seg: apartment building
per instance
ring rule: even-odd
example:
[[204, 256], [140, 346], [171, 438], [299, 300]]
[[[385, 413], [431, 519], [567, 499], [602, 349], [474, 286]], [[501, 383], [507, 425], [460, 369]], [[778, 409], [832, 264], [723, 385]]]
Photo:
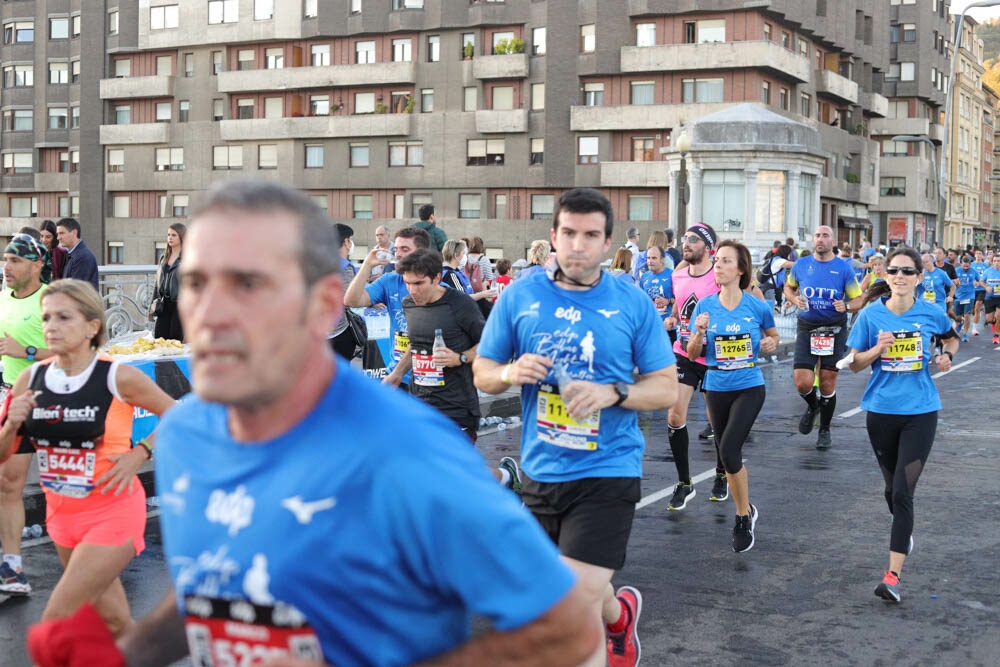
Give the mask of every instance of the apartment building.
[[[890, 6], [861, 0], [771, 0], [748, 4], [737, 0], [327, 0], [107, 0], [82, 4], [82, 0], [12, 0], [0, 4], [3, 131], [0, 135], [0, 234], [47, 217], [79, 213], [89, 243], [110, 263], [150, 264], [158, 256], [168, 223], [186, 216], [212, 182], [251, 177], [280, 180], [304, 189], [334, 218], [354, 225], [360, 250], [382, 221], [398, 229], [426, 202], [435, 203], [440, 224], [453, 236], [480, 235], [495, 252], [519, 257], [532, 239], [546, 236], [557, 194], [572, 186], [598, 186], [610, 196], [620, 221], [647, 231], [676, 224], [678, 162], [669, 137], [698, 119], [749, 102], [816, 136], [805, 167], [773, 169], [768, 164], [781, 145], [728, 146], [725, 125], [714, 146], [691, 146], [692, 209], [733, 238], [764, 243], [792, 231], [804, 240], [818, 223], [833, 224], [846, 241], [870, 233], [870, 212], [879, 201], [879, 148], [870, 137], [873, 124], [890, 113], [881, 89], [891, 66], [887, 54]], [[722, 147], [733, 153], [725, 165], [716, 159]]]

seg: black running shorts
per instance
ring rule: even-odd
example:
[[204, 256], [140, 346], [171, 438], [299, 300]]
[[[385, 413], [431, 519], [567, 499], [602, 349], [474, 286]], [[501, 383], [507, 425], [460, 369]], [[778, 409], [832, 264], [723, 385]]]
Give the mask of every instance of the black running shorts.
[[[848, 334], [848, 328], [845, 320], [819, 325], [805, 324], [800, 320], [798, 324], [794, 354], [793, 369], [815, 369], [818, 360], [821, 365], [821, 369], [834, 372], [838, 371], [836, 363], [844, 356]], [[833, 347], [833, 354], [818, 356], [812, 354], [810, 336], [813, 331], [822, 328], [840, 328], [834, 336]]]
[[704, 391], [703, 384], [707, 368], [705, 365], [692, 361], [686, 357], [677, 354], [677, 375], [679, 383], [693, 387], [695, 391], [700, 388]]
[[621, 569], [625, 562], [626, 552], [636, 505], [641, 497], [641, 478], [591, 478], [555, 483], [535, 482], [522, 473], [522, 500], [564, 556], [589, 564], [614, 570]]

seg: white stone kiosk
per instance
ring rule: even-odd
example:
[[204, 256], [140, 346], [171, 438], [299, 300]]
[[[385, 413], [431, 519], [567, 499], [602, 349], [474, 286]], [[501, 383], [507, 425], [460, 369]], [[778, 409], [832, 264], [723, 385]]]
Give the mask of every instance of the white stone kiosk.
[[774, 241], [791, 237], [799, 241], [808, 241], [821, 218], [820, 187], [827, 154], [822, 148], [818, 131], [804, 124], [779, 115], [758, 104], [744, 103], [704, 117], [674, 129], [670, 148], [664, 152], [670, 171], [670, 220], [678, 221], [681, 154], [676, 147], [680, 133], [687, 132], [691, 147], [686, 156], [687, 178], [691, 193], [685, 223], [704, 222], [714, 227], [720, 239], [733, 239], [748, 245], [757, 261], [761, 250], [770, 249]]

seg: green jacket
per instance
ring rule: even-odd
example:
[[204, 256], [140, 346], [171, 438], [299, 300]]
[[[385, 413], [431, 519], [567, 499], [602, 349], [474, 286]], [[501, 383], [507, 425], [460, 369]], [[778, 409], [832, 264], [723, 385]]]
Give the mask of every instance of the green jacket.
[[441, 253], [445, 244], [448, 239], [447, 235], [442, 229], [437, 227], [435, 223], [430, 221], [417, 221], [414, 226], [427, 231], [431, 239], [431, 247], [435, 247]]

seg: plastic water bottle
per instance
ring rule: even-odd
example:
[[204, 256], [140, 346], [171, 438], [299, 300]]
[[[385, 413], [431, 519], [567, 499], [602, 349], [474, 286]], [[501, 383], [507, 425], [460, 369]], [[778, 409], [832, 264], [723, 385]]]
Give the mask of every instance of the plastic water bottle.
[[443, 335], [442, 329], [435, 329], [435, 336], [433, 346], [434, 349], [442, 348], [446, 347]]

